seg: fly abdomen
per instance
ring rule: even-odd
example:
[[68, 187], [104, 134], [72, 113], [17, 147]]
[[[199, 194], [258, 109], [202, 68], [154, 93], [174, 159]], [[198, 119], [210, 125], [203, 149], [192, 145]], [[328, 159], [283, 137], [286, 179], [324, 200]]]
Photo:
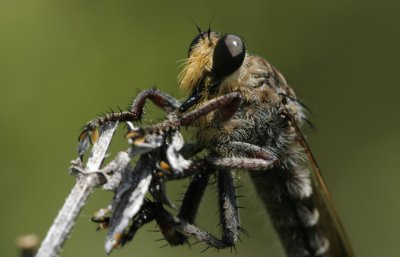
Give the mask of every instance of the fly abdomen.
[[271, 218], [273, 224], [280, 238], [286, 252], [289, 257], [327, 257], [329, 246], [329, 242], [322, 233], [319, 227], [319, 213], [312, 199], [312, 190], [311, 183], [307, 170], [294, 170], [280, 169], [276, 169], [265, 171], [250, 171], [249, 173], [260, 197], [266, 208]]

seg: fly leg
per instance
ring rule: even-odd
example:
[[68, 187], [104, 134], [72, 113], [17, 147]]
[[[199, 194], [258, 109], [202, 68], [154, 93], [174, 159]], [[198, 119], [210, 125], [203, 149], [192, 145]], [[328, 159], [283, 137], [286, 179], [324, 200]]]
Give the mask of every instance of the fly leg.
[[119, 112], [115, 112], [111, 110], [111, 112], [88, 122], [84, 127], [81, 133], [78, 138], [79, 143], [78, 148], [79, 155], [82, 155], [89, 146], [89, 142], [93, 144], [96, 142], [101, 132], [101, 127], [105, 124], [110, 122], [123, 121], [140, 121], [143, 115], [144, 111], [145, 104], [147, 99], [151, 100], [153, 103], [168, 113], [178, 109], [180, 102], [172, 97], [156, 89], [149, 89], [141, 92], [139, 94], [133, 101], [129, 110], [125, 111], [120, 110]]
[[[97, 141], [101, 132], [99, 128], [106, 123], [120, 121], [140, 121], [143, 115], [146, 100], [149, 99], [155, 104], [168, 113], [177, 112], [180, 105], [179, 101], [170, 96], [155, 89], [150, 89], [141, 92], [133, 102], [129, 111], [111, 112], [95, 119], [86, 124], [78, 138], [79, 143], [78, 148], [79, 155], [82, 156], [83, 154], [89, 146], [89, 142], [93, 144]], [[242, 97], [240, 93], [234, 92], [216, 98], [209, 101], [202, 106], [192, 111], [183, 114], [179, 113], [179, 118], [176, 113], [170, 117], [176, 116], [176, 118], [163, 123], [159, 126], [156, 126], [155, 129], [160, 130], [167, 130], [171, 127], [186, 126], [190, 125], [197, 120], [211, 112], [219, 110], [216, 112], [224, 116], [223, 120], [226, 120], [233, 116], [240, 104]]]
[[[194, 162], [195, 164], [190, 167], [191, 170], [186, 172], [186, 175], [193, 175], [191, 182], [184, 196], [180, 210], [176, 216], [165, 210], [161, 200], [154, 198], [154, 201], [147, 201], [142, 205], [141, 209], [135, 216], [132, 221], [130, 228], [120, 241], [122, 245], [133, 238], [139, 228], [152, 220], [156, 221], [164, 237], [170, 245], [174, 246], [184, 244], [188, 242], [188, 237], [193, 237], [198, 241], [205, 242], [208, 246], [220, 249], [234, 246], [238, 238], [239, 224], [239, 217], [236, 196], [235, 187], [230, 170], [226, 169], [217, 169], [208, 162], [199, 160]], [[222, 237], [220, 239], [208, 232], [201, 229], [194, 224], [198, 209], [211, 175], [216, 172], [218, 183], [219, 206], [220, 214], [220, 221], [222, 232]], [[172, 179], [178, 179], [183, 177], [181, 177]]]
[[258, 170], [268, 170], [272, 168], [278, 164], [280, 162], [276, 159], [267, 160], [254, 158], [236, 157], [209, 157], [205, 160], [208, 162], [212, 165], [217, 167], [224, 168], [235, 169]]
[[235, 187], [234, 182], [232, 176], [231, 170], [227, 169], [220, 169], [218, 172], [218, 195], [219, 199], [220, 219], [222, 230], [222, 242], [228, 247], [233, 247], [236, 242], [238, 237], [238, 233], [240, 229], [240, 222], [238, 209], [238, 205]]
[[[180, 210], [176, 216], [167, 211], [159, 198], [152, 201], [147, 201], [142, 205], [141, 209], [134, 217], [128, 231], [119, 241], [122, 244], [132, 239], [140, 227], [153, 220], [156, 220], [164, 237], [170, 245], [176, 246], [187, 243], [188, 237], [192, 237], [198, 241], [204, 242], [210, 247], [220, 249], [234, 246], [237, 240], [240, 229], [240, 223], [235, 188], [230, 169], [266, 169], [272, 165], [274, 161], [268, 161], [260, 159], [242, 158], [231, 158], [207, 157], [206, 158], [194, 161], [192, 165], [184, 172], [185, 176], [175, 177], [170, 177], [166, 174], [167, 179], [178, 179], [191, 175], [193, 178], [184, 197]], [[222, 237], [218, 238], [210, 233], [201, 229], [195, 225], [195, 220], [198, 209], [210, 176], [213, 172], [217, 172], [220, 219], [222, 232]]]
[[237, 240], [239, 229], [240, 231], [238, 208], [236, 198], [235, 188], [230, 170], [218, 170], [218, 188], [220, 215], [220, 220], [222, 231], [222, 237], [220, 239], [208, 232], [201, 229], [193, 224], [197, 213], [198, 208], [209, 178], [211, 172], [197, 173], [191, 182], [183, 200], [181, 208], [177, 216], [171, 214], [158, 202], [154, 202], [152, 212], [166, 240], [173, 246], [187, 243], [187, 238], [192, 237], [198, 241], [206, 243], [210, 247], [221, 249], [234, 246]]
[[234, 141], [224, 143], [216, 144], [217, 145], [213, 150], [220, 156], [226, 156], [224, 157], [232, 156], [252, 158], [262, 159], [266, 160], [270, 160], [276, 158], [275, 154], [267, 148], [244, 142]]
[[200, 107], [182, 115], [180, 119], [180, 125], [189, 125], [196, 121], [200, 118], [213, 111], [216, 111], [216, 114], [221, 116], [221, 120], [222, 122], [230, 119], [235, 113], [239, 107], [242, 100], [241, 94], [237, 92], [232, 92], [234, 93], [229, 93], [216, 98], [210, 100]]
[[79, 141], [83, 140], [87, 133], [93, 131], [98, 127], [102, 126], [106, 123], [113, 121], [140, 121], [143, 115], [146, 100], [149, 99], [156, 105], [166, 112], [170, 112], [177, 109], [180, 105], [179, 101], [168, 95], [156, 89], [150, 89], [140, 92], [139, 94], [132, 103], [129, 111], [123, 111], [117, 112], [111, 111], [111, 113], [106, 114], [102, 116], [92, 120], [86, 124], [82, 132], [79, 137]]
[[141, 91], [137, 97], [136, 97], [132, 103], [130, 111], [135, 119], [131, 121], [139, 120], [142, 118], [144, 110], [145, 103], [147, 99], [151, 100], [152, 102], [166, 112], [170, 112], [178, 109], [180, 105], [180, 102], [171, 96], [156, 89], [146, 89], [148, 90]]

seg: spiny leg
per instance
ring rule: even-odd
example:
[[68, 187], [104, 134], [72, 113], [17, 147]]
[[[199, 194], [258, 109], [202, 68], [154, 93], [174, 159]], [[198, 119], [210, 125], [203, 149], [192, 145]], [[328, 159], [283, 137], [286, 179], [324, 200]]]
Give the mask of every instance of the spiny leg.
[[[237, 163], [235, 158], [225, 158], [209, 157], [206, 159], [196, 160], [190, 168], [192, 170], [185, 175], [196, 174], [190, 185], [183, 202], [182, 207], [177, 216], [173, 215], [164, 209], [161, 201], [157, 199], [153, 202], [147, 201], [142, 206], [140, 210], [135, 216], [127, 233], [122, 236], [119, 242], [123, 244], [131, 240], [140, 227], [154, 219], [156, 220], [166, 240], [172, 245], [180, 245], [187, 242], [187, 237], [192, 237], [207, 244], [211, 247], [220, 249], [234, 246], [240, 229], [235, 190], [230, 171], [225, 169], [218, 170], [218, 185], [219, 195], [220, 215], [222, 230], [222, 238], [219, 239], [210, 233], [199, 228], [193, 224], [197, 210], [207, 184], [209, 176], [215, 167], [235, 168], [256, 168], [262, 163], [264, 169], [272, 163], [266, 165], [267, 161], [263, 160], [247, 158], [249, 162], [241, 160]], [[256, 163], [256, 167], [254, 162], [258, 160], [261, 162]]]
[[86, 125], [83, 132], [92, 130], [97, 127], [111, 121], [138, 121], [142, 118], [144, 110], [146, 100], [149, 99], [156, 105], [166, 112], [170, 112], [177, 109], [180, 105], [179, 101], [168, 95], [156, 89], [146, 89], [148, 90], [141, 91], [132, 103], [129, 111], [112, 112], [89, 122]]
[[96, 142], [101, 132], [99, 129], [101, 126], [109, 122], [116, 121], [132, 121], [140, 121], [143, 115], [145, 103], [147, 99], [150, 99], [152, 102], [163, 110], [169, 113], [175, 110], [180, 106], [180, 102], [172, 97], [156, 89], [148, 89], [139, 93], [139, 94], [132, 103], [129, 111], [123, 111], [115, 112], [111, 110], [111, 113], [106, 114], [90, 121], [85, 125], [81, 133], [78, 138], [79, 143], [78, 148], [79, 155], [81, 156], [89, 146], [89, 142], [94, 143]]
[[164, 237], [172, 246], [180, 245], [187, 242], [187, 237], [192, 237], [201, 242], [204, 242], [211, 247], [219, 249], [230, 247], [232, 247], [237, 238], [238, 220], [237, 208], [236, 204], [231, 204], [236, 202], [235, 197], [232, 198], [231, 193], [227, 193], [226, 189], [230, 187], [227, 181], [233, 179], [223, 175], [220, 179], [222, 184], [227, 185], [227, 187], [223, 186], [220, 193], [223, 197], [220, 197], [221, 205], [225, 207], [221, 214], [221, 223], [223, 227], [223, 232], [222, 239], [219, 239], [210, 233], [201, 229], [185, 220], [184, 218], [173, 215], [166, 210], [161, 203], [157, 201], [153, 202], [149, 205], [143, 205], [142, 208], [146, 208], [148, 209], [138, 213], [139, 216], [146, 212], [146, 217], [135, 218], [135, 222], [131, 225], [135, 234], [138, 228], [154, 218], [157, 222]]
[[[222, 248], [226, 245], [210, 233], [202, 230], [196, 226], [187, 222], [179, 217], [173, 215], [165, 209], [161, 203], [157, 201], [152, 201], [141, 207], [147, 209], [137, 214], [147, 213], [146, 216], [155, 219], [163, 235], [165, 240], [172, 246], [180, 245], [187, 242], [187, 237], [193, 237], [200, 241], [205, 242], [211, 246], [218, 248]], [[140, 224], [136, 222], [134, 230], [137, 231], [137, 225], [140, 226], [146, 224], [141, 222]], [[139, 219], [143, 221], [143, 217]], [[150, 220], [150, 219], [147, 219], [146, 222]]]
[[[220, 215], [220, 220], [222, 228], [222, 238], [220, 239], [205, 231], [193, 225], [196, 214], [210, 175], [211, 173], [203, 168], [203, 172], [199, 171], [194, 177], [185, 195], [180, 211], [177, 218], [180, 219], [179, 225], [167, 226], [171, 230], [178, 230], [186, 237], [180, 237], [182, 244], [187, 241], [185, 238], [190, 236], [211, 246], [219, 249], [234, 246], [237, 240], [240, 227], [240, 223], [235, 188], [230, 170], [226, 169], [222, 169], [218, 170], [218, 188]], [[195, 166], [200, 169], [208, 163], [208, 167], [218, 167], [240, 169], [262, 170], [269, 169], [275, 164], [275, 160], [270, 156], [268, 156], [271, 160], [248, 158], [232, 158], [210, 157], [199, 161], [197, 165], [193, 165], [191, 172]], [[203, 165], [199, 164], [203, 161]]]
[[[113, 121], [138, 121], [142, 118], [145, 102], [147, 98], [151, 100], [162, 109], [170, 113], [177, 110], [180, 105], [178, 101], [170, 96], [155, 89], [151, 89], [141, 92], [135, 100], [134, 100], [130, 111], [112, 112], [87, 123], [78, 138], [78, 153], [81, 158], [91, 142], [95, 144], [101, 132], [99, 128], [106, 123]], [[155, 130], [160, 131], [166, 131], [172, 127], [185, 126], [189, 125], [195, 121], [213, 111], [216, 111], [215, 115], [220, 115], [222, 122], [231, 118], [234, 114], [240, 105], [242, 98], [241, 94], [237, 92], [233, 92], [213, 99], [207, 102], [202, 106], [188, 113], [183, 114], [178, 118], [176, 112], [174, 116], [177, 118], [152, 126], [147, 131], [152, 134]]]
[[[168, 242], [178, 243], [182, 243], [186, 242], [186, 237], [192, 237], [199, 241], [204, 242], [211, 247], [220, 249], [234, 246], [238, 236], [239, 224], [239, 218], [235, 188], [230, 170], [218, 170], [218, 187], [220, 214], [220, 220], [222, 228], [222, 237], [219, 239], [210, 233], [201, 229], [193, 224], [197, 210], [209, 178], [210, 172], [203, 174], [199, 172], [191, 183], [185, 196], [185, 200], [177, 217], [173, 216], [165, 210], [162, 206], [158, 206], [157, 212], [158, 214], [156, 219], [162, 231]], [[183, 241], [180, 235], [184, 236], [185, 240]], [[188, 208], [193, 206], [194, 210]], [[192, 199], [192, 203], [188, 202]], [[200, 191], [195, 192], [196, 189]]]
[[174, 245], [186, 243], [188, 237], [193, 237], [199, 241], [204, 242], [210, 246], [220, 249], [234, 246], [238, 236], [238, 230], [240, 230], [238, 209], [235, 188], [230, 170], [222, 169], [218, 171], [218, 188], [220, 215], [220, 221], [222, 228], [222, 238], [220, 239], [194, 225], [193, 225], [197, 211], [209, 179], [213, 169], [209, 165], [208, 169], [204, 169], [196, 174], [190, 184], [183, 200], [182, 205], [177, 217], [174, 217], [165, 210], [161, 209], [163, 206], [158, 206], [156, 210], [158, 214], [156, 219], [167, 241]]
[[238, 231], [240, 228], [240, 224], [236, 194], [233, 180], [231, 171], [226, 169], [222, 169], [218, 171], [218, 192], [219, 198], [220, 218], [222, 229], [222, 240], [226, 245], [227, 247], [234, 246], [237, 240], [238, 236]]
[[[225, 117], [225, 119], [229, 119], [235, 112], [241, 101], [242, 97], [240, 93], [234, 92], [235, 93], [230, 93], [211, 100], [207, 102], [202, 106], [194, 110], [184, 114], [180, 116], [174, 112], [169, 113], [169, 118], [163, 122], [147, 127], [143, 128], [139, 128], [142, 139], [146, 134], [163, 133], [171, 129], [175, 129], [180, 126], [186, 126], [190, 125], [195, 121], [211, 112], [216, 110], [228, 113]], [[195, 154], [196, 151], [200, 151], [203, 149], [200, 148], [196, 149], [185, 149], [193, 152], [188, 154]], [[141, 106], [138, 103], [137, 106]]]
[[[128, 133], [128, 137], [134, 137], [136, 141], [138, 139], [143, 139], [145, 135], [158, 134], [162, 134], [172, 129], [175, 129], [181, 126], [188, 126], [200, 118], [214, 111], [222, 112], [226, 113], [224, 119], [229, 119], [236, 111], [241, 101], [242, 97], [240, 93], [234, 92], [235, 93], [230, 93], [211, 100], [207, 102], [202, 106], [194, 110], [184, 114], [180, 116], [175, 112], [169, 112], [168, 119], [162, 122], [148, 127], [142, 128], [138, 128], [131, 134]], [[185, 155], [193, 155], [197, 152], [202, 150], [201, 146], [192, 148], [190, 147], [182, 150]], [[137, 136], [141, 136], [138, 138]]]
[[213, 170], [207, 170], [204, 172], [199, 172], [193, 176], [193, 178], [186, 191], [179, 211], [178, 216], [179, 217], [184, 220], [193, 225], [200, 203], [202, 198], [209, 181], [210, 176]]
[[165, 239], [173, 246], [186, 243], [188, 237], [192, 237], [207, 244], [211, 247], [214, 247], [219, 249], [233, 246], [236, 241], [239, 227], [239, 216], [237, 212], [237, 207], [235, 190], [232, 178], [231, 172], [227, 170], [220, 170], [218, 174], [218, 187], [220, 210], [220, 220], [222, 228], [222, 238], [220, 239], [194, 225], [193, 225], [198, 208], [208, 182], [210, 176], [214, 170], [211, 166], [206, 167], [204, 162], [203, 165], [195, 166], [199, 169], [194, 172], [194, 176], [185, 195], [181, 208], [177, 216], [173, 215], [164, 209], [162, 202], [158, 198], [153, 202], [147, 201], [142, 205], [141, 209], [133, 219], [130, 227], [128, 231], [120, 240], [122, 244], [131, 240], [140, 227], [154, 219], [156, 220]]
[[136, 120], [140, 120], [142, 117], [146, 100], [149, 99], [156, 105], [166, 112], [170, 112], [178, 109], [181, 104], [180, 102], [171, 96], [156, 89], [146, 89], [148, 90], [141, 91], [138, 96], [134, 100], [130, 108], [130, 112], [135, 116]]
[[226, 142], [218, 144], [212, 149], [220, 156], [236, 156], [261, 159], [270, 160], [276, 158], [274, 153], [267, 148], [244, 142], [236, 141], [229, 141], [231, 142]]
[[[151, 100], [164, 111], [169, 112], [176, 111], [180, 104], [176, 99], [156, 89], [150, 89], [141, 92], [133, 102], [129, 111], [112, 112], [87, 123], [79, 137], [78, 136], [79, 141], [83, 140], [87, 135], [87, 133], [108, 122], [113, 121], [139, 121], [142, 117], [146, 98]], [[219, 109], [219, 111], [225, 113], [224, 119], [229, 119], [236, 111], [240, 103], [242, 98], [240, 93], [234, 92], [219, 97], [209, 101], [201, 107], [182, 115], [176, 122], [167, 122], [164, 126], [172, 125], [173, 126], [188, 125], [201, 117], [206, 115], [211, 112]]]
[[[201, 172], [197, 172], [193, 177], [184, 195], [177, 217], [182, 220], [189, 224], [193, 224], [206, 188], [208, 184], [211, 173], [215, 170], [205, 169]], [[180, 240], [180, 244], [183, 244], [187, 242], [187, 236], [182, 234], [176, 238]], [[174, 240], [174, 242], [178, 242], [178, 240]]]
[[219, 157], [209, 156], [202, 159], [192, 161], [192, 163], [189, 168], [179, 173], [170, 173], [165, 175], [169, 180], [173, 180], [186, 178], [198, 174], [202, 174], [207, 171], [206, 167], [216, 168], [231, 169], [259, 170], [269, 170], [275, 167], [279, 166], [279, 160], [273, 157], [270, 159], [249, 158], [243, 157]]
[[191, 236], [200, 241], [204, 242], [210, 246], [219, 249], [235, 246], [238, 236], [238, 231], [241, 230], [236, 193], [230, 168], [237, 169], [242, 169], [261, 170], [269, 169], [276, 164], [275, 160], [272, 156], [268, 156], [270, 160], [247, 158], [232, 158], [208, 157], [203, 160], [205, 165], [198, 165], [198, 167], [223, 167], [217, 171], [218, 181], [219, 208], [220, 210], [220, 221], [222, 229], [222, 237], [219, 239], [210, 233], [202, 230], [193, 224], [196, 213], [207, 183], [210, 172], [200, 172], [196, 174], [185, 195], [182, 207], [178, 216], [179, 222], [169, 228], [180, 232], [187, 237]]
[[187, 113], [182, 114], [178, 113], [172, 113], [176, 115], [176, 119], [169, 119], [161, 123], [145, 128], [146, 132], [151, 134], [157, 131], [166, 131], [171, 128], [175, 128], [181, 126], [188, 126], [199, 119], [211, 112], [216, 111], [225, 113], [224, 120], [230, 119], [234, 114], [239, 106], [242, 99], [241, 93], [235, 92], [218, 97], [207, 102], [200, 107]]
[[216, 167], [223, 168], [235, 169], [258, 170], [268, 170], [272, 168], [278, 164], [280, 162], [276, 159], [267, 160], [261, 159], [252, 158], [236, 157], [209, 157], [205, 160], [208, 162], [212, 165]]
[[221, 122], [228, 120], [233, 116], [239, 107], [242, 100], [241, 94], [237, 92], [232, 92], [234, 93], [229, 93], [216, 98], [211, 100], [207, 102], [202, 106], [194, 110], [189, 112], [182, 115], [180, 119], [180, 125], [188, 125], [209, 113], [213, 111], [218, 111], [218, 115], [221, 115]]

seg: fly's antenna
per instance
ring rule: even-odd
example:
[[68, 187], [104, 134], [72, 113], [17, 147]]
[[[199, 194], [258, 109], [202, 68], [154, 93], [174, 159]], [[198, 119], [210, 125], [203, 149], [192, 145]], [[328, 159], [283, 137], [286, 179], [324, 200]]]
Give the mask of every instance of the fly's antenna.
[[213, 15], [210, 20], [207, 33], [208, 38], [211, 43], [211, 26], [214, 20], [215, 16], [216, 15]]
[[201, 34], [202, 39], [204, 39], [203, 32], [199, 25], [197, 24], [192, 15], [190, 15], [190, 18], [193, 23], [195, 26], [199, 34], [200, 36]]

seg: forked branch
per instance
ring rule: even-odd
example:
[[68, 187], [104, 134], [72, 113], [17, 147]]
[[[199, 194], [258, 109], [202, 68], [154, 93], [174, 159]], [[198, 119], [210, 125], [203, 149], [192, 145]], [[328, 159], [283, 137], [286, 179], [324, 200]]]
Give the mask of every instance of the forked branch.
[[62, 208], [59, 212], [41, 245], [37, 253], [36, 257], [49, 257], [58, 256], [63, 245], [71, 231], [75, 223], [80, 212], [85, 205], [88, 198], [94, 189], [102, 185], [106, 182], [104, 175], [98, 172], [103, 161], [106, 156], [106, 153], [118, 124], [118, 122], [110, 122], [103, 127], [103, 131], [98, 141], [94, 144], [85, 168], [82, 172], [73, 172], [77, 179], [77, 181], [66, 200]]

